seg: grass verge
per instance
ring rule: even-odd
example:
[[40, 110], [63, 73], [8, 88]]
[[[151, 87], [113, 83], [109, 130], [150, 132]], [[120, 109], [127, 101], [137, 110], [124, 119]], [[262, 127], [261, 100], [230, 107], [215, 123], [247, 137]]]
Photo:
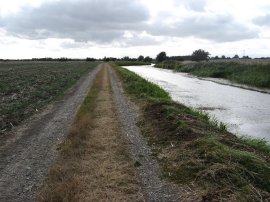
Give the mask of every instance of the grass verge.
[[119, 67], [115, 67], [122, 81], [126, 91], [141, 107], [143, 113], [142, 118], [139, 124], [150, 145], [152, 145], [153, 153], [157, 158], [162, 168], [163, 176], [188, 189], [182, 196], [188, 200], [192, 199], [207, 201], [265, 201], [270, 200], [270, 147], [265, 141], [245, 138], [239, 138], [227, 132], [225, 127], [221, 124], [213, 123], [208, 116], [204, 114], [172, 101], [166, 92], [156, 85], [148, 82], [134, 73]]
[[14, 126], [18, 125], [24, 120], [49, 103], [63, 95], [65, 91], [78, 81], [81, 76], [95, 67], [99, 63], [79, 62], [7, 62], [3, 63], [0, 63], [0, 98], [1, 102], [0, 109], [0, 135], [8, 131]]
[[50, 202], [67, 201], [71, 202], [74, 201], [143, 201], [140, 191], [139, 184], [134, 171], [135, 167], [134, 163], [130, 158], [127, 152], [127, 144], [120, 130], [114, 109], [110, 85], [106, 76], [107, 74], [104, 68], [98, 74], [92, 88], [81, 107], [77, 115], [69, 135], [65, 141], [59, 146], [60, 154], [57, 160], [49, 170], [49, 174], [43, 185], [42, 189], [37, 197], [37, 201]]

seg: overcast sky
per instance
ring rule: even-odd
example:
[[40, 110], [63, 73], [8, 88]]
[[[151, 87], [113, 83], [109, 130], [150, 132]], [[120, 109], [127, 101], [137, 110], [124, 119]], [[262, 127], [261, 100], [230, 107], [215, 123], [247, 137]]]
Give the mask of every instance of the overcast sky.
[[209, 51], [212, 56], [220, 55], [233, 56], [237, 53], [239, 56], [248, 55], [252, 57], [270, 57], [270, 0], [165, 0], [45, 0], [0, 0], [0, 58], [62, 57], [80, 58], [91, 57], [101, 58], [105, 56], [120, 57], [126, 56], [135, 57], [141, 55], [154, 57], [161, 51], [166, 51], [168, 55], [187, 55], [200, 48]]

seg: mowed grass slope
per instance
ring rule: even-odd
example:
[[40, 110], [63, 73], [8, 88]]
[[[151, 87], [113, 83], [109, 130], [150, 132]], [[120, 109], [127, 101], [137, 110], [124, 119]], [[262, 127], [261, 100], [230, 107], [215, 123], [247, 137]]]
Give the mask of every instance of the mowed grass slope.
[[145, 80], [134, 73], [120, 67], [116, 67], [127, 93], [141, 106], [143, 116], [139, 124], [144, 134], [153, 148], [153, 153], [157, 158], [162, 168], [163, 176], [180, 185], [184, 189], [183, 196], [187, 201], [263, 201], [270, 200], [270, 147], [265, 141], [261, 140], [239, 138], [226, 131], [226, 127], [222, 124], [209, 120], [209, 116], [198, 111], [195, 111], [183, 105], [173, 102], [166, 92], [156, 85]]
[[97, 65], [97, 63], [83, 62], [75, 61], [77, 62], [4, 62], [0, 63], [0, 98], [1, 102], [0, 109], [0, 134], [2, 134], [6, 131], [10, 130], [12, 127], [17, 125], [50, 102], [57, 99], [60, 96], [78, 80], [83, 75]]

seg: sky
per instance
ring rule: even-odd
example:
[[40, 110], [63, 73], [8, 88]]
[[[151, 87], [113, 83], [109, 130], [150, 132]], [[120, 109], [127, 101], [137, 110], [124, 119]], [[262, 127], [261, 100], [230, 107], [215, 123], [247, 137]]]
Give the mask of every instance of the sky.
[[209, 52], [211, 56], [222, 55], [232, 58], [236, 53], [240, 56], [247, 55], [251, 57], [270, 57], [270, 0], [166, 0], [44, 0], [0, 0], [0, 59], [19, 59], [49, 57], [57, 58], [59, 57], [80, 58], [93, 57], [97, 58], [110, 57], [137, 57], [141, 55], [155, 57], [159, 52], [164, 51], [170, 56], [181, 55], [190, 55], [194, 50], [203, 49]]

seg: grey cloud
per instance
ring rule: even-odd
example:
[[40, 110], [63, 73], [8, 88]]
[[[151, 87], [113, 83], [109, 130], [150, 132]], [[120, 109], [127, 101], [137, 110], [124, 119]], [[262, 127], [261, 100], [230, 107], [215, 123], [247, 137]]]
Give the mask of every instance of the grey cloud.
[[65, 1], [61, 0], [53, 3], [46, 3], [35, 9], [26, 8], [16, 15], [0, 20], [0, 24], [10, 33], [17, 36], [33, 39], [41, 39], [50, 37], [63, 38], [71, 38], [77, 41], [86, 41], [109, 42], [122, 36], [125, 30], [129, 30], [138, 29], [144, 21], [146, 21], [149, 17], [148, 10], [140, 4], [135, 1], [117, 0], [81, 0], [77, 1], [71, 0]]
[[196, 12], [201, 12], [205, 10], [205, 5], [206, 7], [207, 1], [205, 0], [178, 0], [173, 2], [177, 6], [182, 5], [180, 6], [184, 5], [188, 10], [198, 11]]
[[204, 0], [190, 0], [186, 1], [186, 4], [189, 9], [196, 11], [204, 11], [204, 9], [206, 5], [206, 1]]
[[[128, 47], [133, 46], [131, 47], [138, 46], [147, 46], [156, 45], [160, 43], [161, 42], [157, 40], [153, 37], [149, 36], [138, 36], [141, 34], [138, 32], [132, 32], [132, 37], [130, 38], [123, 37], [121, 40], [115, 42], [116, 46], [124, 47]], [[92, 44], [88, 42], [88, 43], [83, 42], [71, 41], [66, 41], [61, 43], [61, 47], [66, 49], [68, 49], [87, 48], [93, 46], [95, 46], [96, 45], [92, 43]]]
[[127, 39], [123, 40], [122, 46], [128, 47], [129, 46], [148, 46], [161, 44], [159, 43], [161, 42], [152, 37], [146, 36], [140, 37], [136, 35], [133, 38], [129, 39]]
[[201, 16], [185, 18], [180, 21], [169, 26], [164, 23], [159, 25], [160, 26], [153, 25], [150, 31], [151, 35], [160, 35], [160, 36], [164, 35], [176, 37], [185, 37], [192, 36], [213, 41], [221, 42], [238, 41], [238, 40], [254, 38], [258, 36], [257, 32], [255, 30], [251, 30], [247, 27], [241, 24], [235, 23], [232, 17], [225, 15], [219, 15], [217, 16]]
[[270, 26], [270, 13], [267, 14], [263, 16], [260, 16], [254, 19], [253, 22], [258, 25], [266, 26]]
[[82, 42], [68, 41], [70, 42], [65, 42], [61, 43], [61, 47], [65, 49], [77, 49], [86, 48], [92, 46], [88, 43]]
[[[151, 35], [157, 36], [187, 37], [192, 36], [198, 38], [207, 39], [212, 41], [223, 42], [234, 41], [258, 37], [256, 30], [251, 30], [244, 25], [235, 22], [231, 16], [225, 15], [217, 15], [209, 14], [204, 11], [206, 4], [206, 0], [180, 0], [175, 3], [183, 5], [190, 10], [199, 11], [195, 17], [184, 18], [173, 24], [169, 24], [163, 21], [169, 13], [163, 13], [164, 16], [156, 17], [157, 23], [151, 24], [146, 23], [150, 17], [149, 12], [139, 1], [115, 0], [61, 0], [59, 1], [42, 4], [39, 8], [25, 8], [16, 15], [0, 19], [0, 25], [8, 34], [23, 38], [33, 39], [60, 38], [69, 38], [79, 42], [110, 43], [116, 41], [125, 46], [131, 45], [135, 46], [148, 45], [153, 45], [159, 43], [152, 37], [138, 38], [136, 33], [140, 33], [145, 31]], [[135, 33], [134, 38], [126, 39], [124, 36], [125, 31], [129, 31]], [[64, 46], [72, 48], [73, 44], [64, 44]], [[79, 43], [74, 46], [81, 46]]]

